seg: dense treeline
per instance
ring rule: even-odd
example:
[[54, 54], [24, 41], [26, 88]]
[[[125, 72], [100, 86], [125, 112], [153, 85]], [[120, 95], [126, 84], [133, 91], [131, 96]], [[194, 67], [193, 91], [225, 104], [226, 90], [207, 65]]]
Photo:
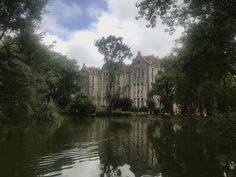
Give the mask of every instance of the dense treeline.
[[175, 1], [143, 0], [136, 5], [139, 7], [139, 17], [144, 17], [150, 22], [150, 26], [154, 27], [159, 16], [163, 23], [168, 25], [168, 31], [172, 33], [177, 25], [185, 27], [185, 31], [176, 48], [173, 54], [162, 61], [162, 68], [157, 78], [153, 90], [153, 94], [157, 94], [161, 96], [161, 100], [163, 112], [173, 112], [172, 104], [176, 102], [182, 114], [188, 114], [197, 112], [201, 114], [212, 115], [219, 113], [235, 112], [236, 110], [236, 47], [236, 5], [234, 1], [222, 0], [213, 0], [207, 1], [193, 0], [183, 1], [181, 6]]
[[37, 0], [33, 1], [23, 0], [18, 1], [10, 0], [2, 0], [0, 7], [0, 33], [1, 31], [0, 38], [0, 118], [11, 120], [25, 120], [31, 117], [39, 121], [50, 120], [57, 116], [59, 110], [69, 110], [68, 106], [72, 99], [71, 97], [79, 91], [79, 67], [75, 61], [55, 52], [51, 51], [49, 46], [43, 45], [41, 41], [42, 37], [37, 31], [41, 16], [47, 1], [43, 0]]

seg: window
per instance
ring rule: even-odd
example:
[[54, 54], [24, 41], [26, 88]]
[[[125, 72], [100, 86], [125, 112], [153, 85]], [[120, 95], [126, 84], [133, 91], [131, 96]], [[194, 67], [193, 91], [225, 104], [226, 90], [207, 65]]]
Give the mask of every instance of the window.
[[143, 86], [143, 83], [141, 83], [141, 86]]
[[140, 79], [140, 70], [138, 70], [137, 80], [138, 79]]
[[137, 86], [139, 86], [139, 83], [137, 83]]
[[154, 68], [152, 68], [152, 80], [154, 80]]
[[136, 86], [135, 82], [133, 85]]
[[144, 79], [144, 73], [145, 75], [144, 70], [144, 69], [142, 69], [142, 79]]

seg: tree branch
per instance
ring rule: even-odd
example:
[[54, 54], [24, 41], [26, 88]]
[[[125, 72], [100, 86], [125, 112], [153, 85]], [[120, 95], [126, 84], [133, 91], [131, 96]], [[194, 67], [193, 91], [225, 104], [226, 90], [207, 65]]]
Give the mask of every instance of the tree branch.
[[7, 30], [7, 28], [5, 28], [2, 32], [2, 34], [0, 36], [0, 40], [2, 40], [3, 36], [4, 38], [5, 33]]
[[2, 45], [4, 46], [0, 48], [0, 51], [14, 44], [16, 44], [15, 40], [14, 42], [9, 43], [6, 45]]

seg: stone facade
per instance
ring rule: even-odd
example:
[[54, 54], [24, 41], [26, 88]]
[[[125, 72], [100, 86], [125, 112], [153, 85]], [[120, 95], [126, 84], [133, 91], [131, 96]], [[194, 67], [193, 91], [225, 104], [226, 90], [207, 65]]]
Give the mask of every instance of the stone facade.
[[[121, 97], [127, 97], [133, 100], [133, 105], [139, 108], [145, 106], [146, 106], [146, 102], [153, 83], [155, 82], [155, 77], [158, 72], [159, 68], [159, 60], [152, 55], [148, 56], [142, 56], [139, 51], [138, 54], [132, 61], [130, 65], [123, 64], [120, 71], [119, 76], [119, 85], [115, 86], [118, 88], [124, 88]], [[93, 67], [86, 67], [84, 64], [81, 70], [81, 91], [86, 94], [92, 97], [94, 103], [98, 106], [107, 106], [106, 97], [107, 83], [108, 81], [107, 64], [104, 64], [102, 69]]]

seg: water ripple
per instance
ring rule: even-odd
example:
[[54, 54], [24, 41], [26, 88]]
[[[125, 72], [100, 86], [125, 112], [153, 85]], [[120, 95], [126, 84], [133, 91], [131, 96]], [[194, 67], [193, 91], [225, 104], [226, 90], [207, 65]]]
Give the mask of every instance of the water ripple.
[[67, 145], [66, 148], [72, 147], [70, 149], [66, 149], [61, 152], [54, 153], [49, 155], [38, 157], [32, 161], [31, 160], [31, 165], [26, 166], [23, 168], [26, 168], [28, 172], [35, 170], [39, 171], [41, 173], [46, 174], [42, 176], [48, 177], [49, 175], [50, 177], [55, 176], [59, 176], [61, 175], [61, 171], [64, 170], [73, 168], [74, 164], [79, 163], [86, 161], [94, 161], [99, 159], [98, 148], [98, 143], [100, 142], [95, 141], [91, 142], [82, 142], [84, 143], [79, 142], [75, 143], [71, 146]]

